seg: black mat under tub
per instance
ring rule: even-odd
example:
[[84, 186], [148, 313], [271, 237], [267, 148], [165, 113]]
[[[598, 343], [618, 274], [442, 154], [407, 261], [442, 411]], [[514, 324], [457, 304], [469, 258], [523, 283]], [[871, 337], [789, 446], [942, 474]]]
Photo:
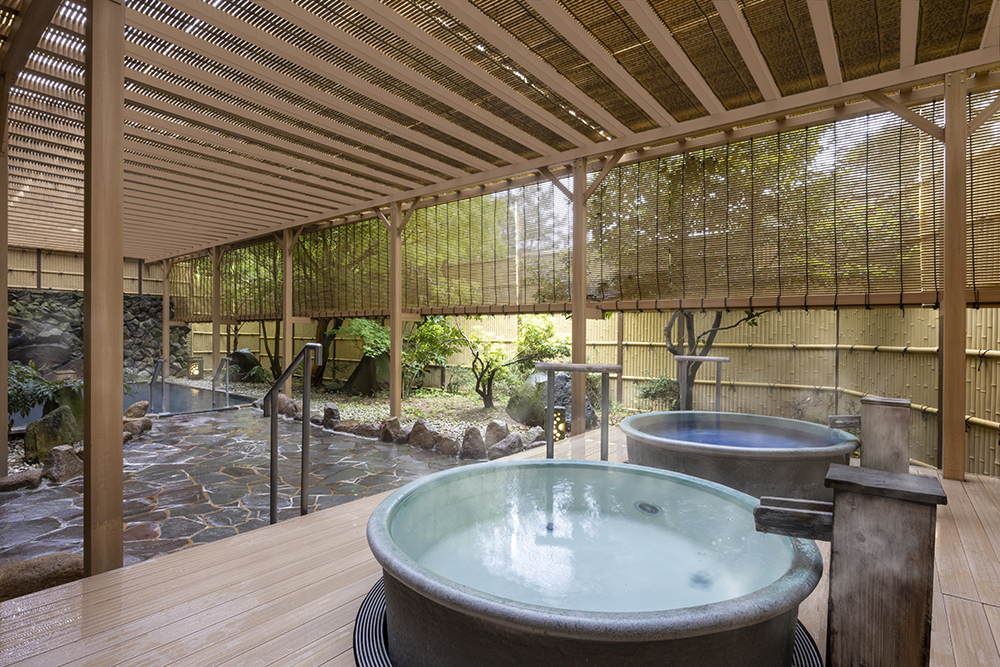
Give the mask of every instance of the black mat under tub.
[[[385, 614], [385, 605], [383, 581], [381, 577], [363, 601], [358, 614], [354, 634], [354, 654], [357, 667], [393, 667], [387, 649]], [[822, 660], [816, 644], [804, 626], [799, 621], [794, 637], [792, 667], [822, 667]]]

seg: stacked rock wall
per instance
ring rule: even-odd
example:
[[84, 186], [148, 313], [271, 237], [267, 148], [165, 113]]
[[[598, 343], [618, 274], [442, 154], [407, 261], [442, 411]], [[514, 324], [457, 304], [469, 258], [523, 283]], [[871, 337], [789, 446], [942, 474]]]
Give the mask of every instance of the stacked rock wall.
[[[74, 369], [82, 377], [82, 367], [79, 362], [83, 356], [83, 293], [45, 290], [12, 290], [8, 292], [8, 359], [26, 364], [32, 360], [38, 369], [55, 370], [66, 367]], [[162, 300], [159, 296], [124, 295], [123, 316], [123, 359], [125, 371], [138, 375], [150, 375], [161, 351]], [[188, 327], [172, 327], [171, 332], [171, 376], [187, 368], [189, 354], [187, 348]]]

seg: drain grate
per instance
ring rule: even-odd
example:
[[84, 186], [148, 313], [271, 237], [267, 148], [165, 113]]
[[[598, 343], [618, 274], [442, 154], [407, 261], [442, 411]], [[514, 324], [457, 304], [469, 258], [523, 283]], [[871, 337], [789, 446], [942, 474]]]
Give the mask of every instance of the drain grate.
[[[393, 667], [387, 651], [387, 644], [385, 614], [385, 604], [383, 580], [379, 579], [364, 600], [358, 613], [354, 635], [354, 656], [357, 667]], [[815, 642], [800, 621], [795, 630], [791, 667], [822, 667], [822, 661]]]
[[652, 503], [641, 501], [635, 503], [635, 507], [640, 511], [648, 515], [658, 515], [662, 510], [656, 505]]

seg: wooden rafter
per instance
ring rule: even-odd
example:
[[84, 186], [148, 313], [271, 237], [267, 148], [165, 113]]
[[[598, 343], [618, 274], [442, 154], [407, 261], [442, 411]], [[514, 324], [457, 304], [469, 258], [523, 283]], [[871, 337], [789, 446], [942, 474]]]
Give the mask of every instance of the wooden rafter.
[[939, 141], [943, 142], [945, 137], [945, 130], [926, 118], [918, 114], [899, 102], [885, 96], [884, 94], [876, 92], [870, 92], [865, 94], [868, 99], [898, 116], [910, 124], [924, 132]]
[[23, 7], [15, 19], [8, 33], [8, 38], [0, 48], [0, 73], [16, 75], [22, 70], [62, 2], [62, 0], [30, 0], [26, 7]]
[[738, 4], [731, 0], [714, 0], [714, 5], [754, 79], [765, 100], [774, 100], [782, 97], [769, 68]]

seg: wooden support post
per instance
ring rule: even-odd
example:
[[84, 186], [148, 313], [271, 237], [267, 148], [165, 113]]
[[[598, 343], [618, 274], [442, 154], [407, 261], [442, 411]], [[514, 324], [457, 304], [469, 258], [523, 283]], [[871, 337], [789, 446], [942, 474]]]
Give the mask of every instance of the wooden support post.
[[212, 334], [211, 342], [212, 346], [212, 374], [217, 371], [221, 362], [221, 262], [223, 247], [216, 246], [211, 249], [210, 257], [212, 265], [212, 289], [211, 300]]
[[402, 351], [402, 330], [403, 324], [401, 282], [402, 284], [402, 257], [401, 236], [403, 224], [402, 209], [402, 202], [393, 202], [391, 206], [388, 232], [390, 240], [389, 270], [390, 274], [390, 292], [389, 296], [390, 320], [390, 417], [401, 417], [402, 373], [401, 357]]
[[944, 239], [943, 297], [940, 316], [947, 324], [943, 331], [942, 352], [942, 408], [939, 418], [942, 422], [943, 474], [946, 479], [964, 480], [966, 457], [965, 411], [966, 407], [966, 301], [967, 297], [966, 252], [966, 172], [967, 114], [964, 72], [955, 72], [945, 76], [945, 110]]
[[163, 371], [165, 376], [169, 378], [170, 370], [170, 354], [171, 350], [170, 339], [170, 323], [171, 319], [170, 298], [170, 284], [169, 275], [172, 264], [170, 260], [161, 260], [162, 280], [162, 321], [161, 338], [162, 344], [161, 351], [161, 355], [164, 360], [164, 366]]
[[[8, 126], [9, 93], [15, 79], [14, 75], [7, 74], [3, 76], [0, 92], [0, 210], [2, 214], [0, 221], [0, 279], [3, 287], [1, 293], [3, 304], [0, 314], [0, 331], [7, 332], [8, 313], [6, 305], [8, 301]], [[8, 351], [6, 335], [4, 335], [0, 347], [0, 376], [2, 376], [3, 390], [0, 394], [0, 413], [5, 419], [8, 412], [8, 387], [7, 383], [8, 363]], [[7, 429], [3, 428], [0, 437], [0, 478], [8, 475], [8, 448]]]
[[898, 399], [869, 396], [861, 397], [861, 465], [867, 468], [900, 473], [908, 473], [910, 453], [911, 401], [907, 399]]
[[[294, 357], [294, 324], [292, 320], [293, 293], [292, 286], [293, 271], [292, 256], [294, 247], [297, 237], [291, 229], [285, 229], [282, 236], [283, 270], [282, 327], [282, 341], [281, 364], [284, 368]], [[290, 376], [282, 389], [286, 396], [291, 397], [292, 380]], [[312, 369], [304, 369], [307, 374]]]
[[895, 667], [926, 667], [929, 663], [933, 591], [936, 506], [948, 502], [937, 478], [879, 471], [863, 468], [832, 464], [825, 485], [834, 489], [834, 516], [831, 551], [826, 667], [855, 667], [861, 665], [891, 665]]
[[87, 577], [123, 566], [123, 464], [121, 399], [123, 371], [123, 309], [122, 288], [123, 242], [124, 67], [124, 4], [111, 0], [88, 0], [87, 5], [85, 70], [84, 165], [84, 415], [84, 571]]
[[[587, 261], [586, 257], [587, 237], [587, 216], [586, 195], [587, 185], [586, 160], [578, 159], [573, 162], [573, 186], [572, 209], [573, 240], [572, 255], [572, 323], [571, 362], [575, 364], [586, 364], [586, 349]], [[586, 431], [586, 375], [574, 372], [571, 377], [571, 417], [570, 430], [575, 436]]]

